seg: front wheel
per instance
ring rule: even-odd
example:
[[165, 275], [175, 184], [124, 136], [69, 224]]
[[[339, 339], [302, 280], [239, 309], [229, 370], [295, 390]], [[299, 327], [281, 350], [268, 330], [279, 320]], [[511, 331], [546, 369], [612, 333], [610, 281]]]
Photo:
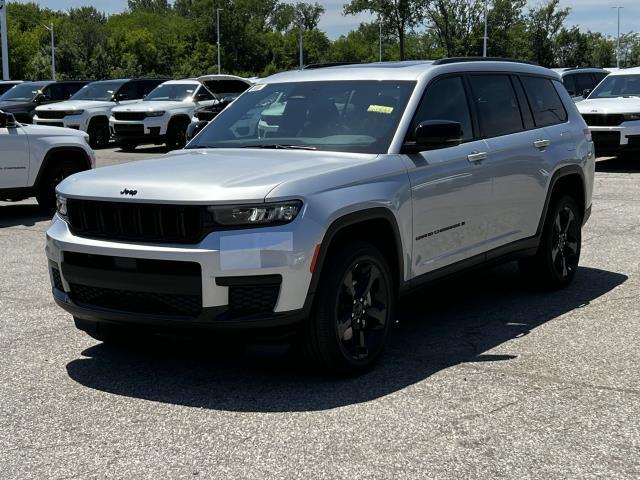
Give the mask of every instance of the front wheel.
[[169, 150], [177, 149], [181, 149], [185, 146], [187, 141], [186, 138], [187, 129], [189, 124], [187, 121], [179, 120], [179, 119], [171, 122], [168, 128], [166, 136], [166, 145]]
[[561, 196], [549, 209], [536, 255], [520, 261], [520, 269], [525, 278], [536, 286], [548, 289], [556, 289], [565, 287], [570, 284], [577, 270], [581, 251], [581, 237], [582, 217], [575, 201], [570, 196]]
[[102, 121], [99, 119], [95, 119], [90, 122], [87, 132], [89, 136], [89, 143], [92, 148], [99, 148], [108, 145], [109, 141], [109, 127], [107, 121]]
[[48, 213], [54, 213], [56, 205], [56, 197], [55, 190], [58, 184], [67, 177], [80, 171], [77, 162], [61, 161], [53, 164], [44, 173], [37, 192], [36, 197], [38, 203], [41, 208]]
[[391, 273], [387, 262], [381, 253], [372, 245], [362, 242], [354, 242], [332, 253], [326, 269], [322, 274], [311, 317], [305, 325], [302, 334], [303, 353], [312, 366], [326, 374], [345, 376], [362, 373], [371, 367], [379, 358], [385, 345], [395, 306], [395, 294]]

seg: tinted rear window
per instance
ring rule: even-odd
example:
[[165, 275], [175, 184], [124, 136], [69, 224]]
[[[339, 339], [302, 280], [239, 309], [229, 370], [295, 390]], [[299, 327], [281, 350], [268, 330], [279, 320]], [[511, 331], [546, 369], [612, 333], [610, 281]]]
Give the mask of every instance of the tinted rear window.
[[567, 118], [567, 113], [557, 92], [551, 80], [546, 78], [522, 76], [521, 79], [529, 101], [536, 125], [540, 127], [566, 122]]
[[474, 75], [470, 77], [473, 94], [473, 100], [476, 105], [483, 137], [492, 137], [509, 134], [523, 130], [522, 119], [516, 95], [508, 75]]

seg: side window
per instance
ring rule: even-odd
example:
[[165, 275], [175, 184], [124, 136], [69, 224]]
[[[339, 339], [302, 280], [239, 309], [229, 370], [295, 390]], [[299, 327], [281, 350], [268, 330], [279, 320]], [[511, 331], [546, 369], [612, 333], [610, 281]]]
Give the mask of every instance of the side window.
[[134, 82], [126, 82], [118, 91], [119, 96], [123, 100], [134, 100], [139, 98], [137, 88]]
[[567, 113], [557, 92], [551, 80], [545, 78], [537, 77], [522, 76], [521, 79], [529, 100], [536, 126], [541, 127], [565, 122], [567, 119]]
[[407, 138], [409, 140], [413, 140], [414, 132], [417, 125], [423, 121], [434, 120], [447, 120], [459, 122], [461, 124], [463, 133], [463, 141], [470, 141], [473, 137], [472, 123], [463, 82], [461, 77], [448, 77], [436, 81], [435, 83], [429, 86], [417, 110]]
[[576, 83], [577, 95], [581, 95], [585, 89], [591, 89], [595, 86], [592, 79], [591, 74], [587, 73], [584, 73], [576, 75]]
[[576, 96], [578, 95], [578, 91], [576, 88], [575, 79], [575, 75], [565, 75], [563, 78], [563, 83], [568, 92], [571, 96]]
[[65, 85], [65, 99], [69, 98], [74, 94], [81, 88], [85, 85], [84, 84], [78, 83], [71, 83]]
[[608, 74], [603, 72], [601, 73], [595, 73], [593, 74], [595, 78], [596, 82], [596, 85], [600, 83], [604, 78], [608, 76]]
[[472, 75], [470, 80], [479, 119], [481, 131], [484, 137], [493, 137], [521, 131], [524, 129], [518, 101], [509, 76], [505, 75]]
[[47, 96], [50, 100], [57, 101], [65, 100], [69, 97], [65, 97], [65, 86], [62, 84], [51, 84], [43, 89], [43, 94]]

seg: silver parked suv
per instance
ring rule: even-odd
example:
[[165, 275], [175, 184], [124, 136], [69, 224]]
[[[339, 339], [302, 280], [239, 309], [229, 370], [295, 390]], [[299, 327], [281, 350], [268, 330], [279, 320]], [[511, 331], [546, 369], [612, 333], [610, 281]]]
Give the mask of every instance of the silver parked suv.
[[179, 329], [248, 329], [295, 326], [303, 352], [316, 367], [332, 373], [351, 374], [366, 370], [382, 354], [399, 295], [433, 280], [483, 264], [518, 259], [524, 276], [548, 289], [568, 286], [577, 270], [581, 246], [581, 229], [590, 214], [594, 169], [594, 151], [588, 128], [554, 71], [519, 62], [447, 59], [434, 62], [407, 62], [344, 66], [279, 74], [260, 80], [210, 123], [187, 146], [160, 159], [103, 168], [70, 177], [58, 186], [58, 211], [47, 233], [47, 252], [55, 301], [74, 316], [76, 326], [100, 341], [119, 341], [144, 327], [152, 331]]

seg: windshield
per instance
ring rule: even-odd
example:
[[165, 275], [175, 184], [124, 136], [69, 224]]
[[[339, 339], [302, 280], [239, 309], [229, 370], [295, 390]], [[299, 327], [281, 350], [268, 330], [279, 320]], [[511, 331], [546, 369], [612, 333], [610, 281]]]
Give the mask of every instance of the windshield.
[[191, 98], [199, 86], [198, 84], [188, 84], [182, 83], [180, 84], [164, 84], [160, 85], [150, 92], [144, 99], [144, 101], [183, 101]]
[[4, 94], [7, 91], [16, 85], [17, 84], [11, 83], [0, 83], [0, 95]]
[[95, 82], [87, 85], [82, 88], [71, 97], [70, 100], [79, 100], [102, 101], [110, 101], [115, 93], [125, 82]]
[[588, 99], [601, 98], [632, 97], [640, 97], [640, 75], [613, 75], [605, 78], [594, 90], [589, 96]]
[[324, 81], [294, 83], [260, 84], [251, 88], [220, 114], [189, 144], [188, 148], [263, 148], [296, 147], [330, 151], [342, 151], [366, 153], [385, 153], [388, 149], [415, 83], [403, 81]]
[[38, 94], [40, 90], [46, 86], [46, 84], [25, 83], [23, 84], [17, 85], [9, 90], [0, 97], [0, 101], [20, 101], [27, 102], [32, 101], [34, 97]]

